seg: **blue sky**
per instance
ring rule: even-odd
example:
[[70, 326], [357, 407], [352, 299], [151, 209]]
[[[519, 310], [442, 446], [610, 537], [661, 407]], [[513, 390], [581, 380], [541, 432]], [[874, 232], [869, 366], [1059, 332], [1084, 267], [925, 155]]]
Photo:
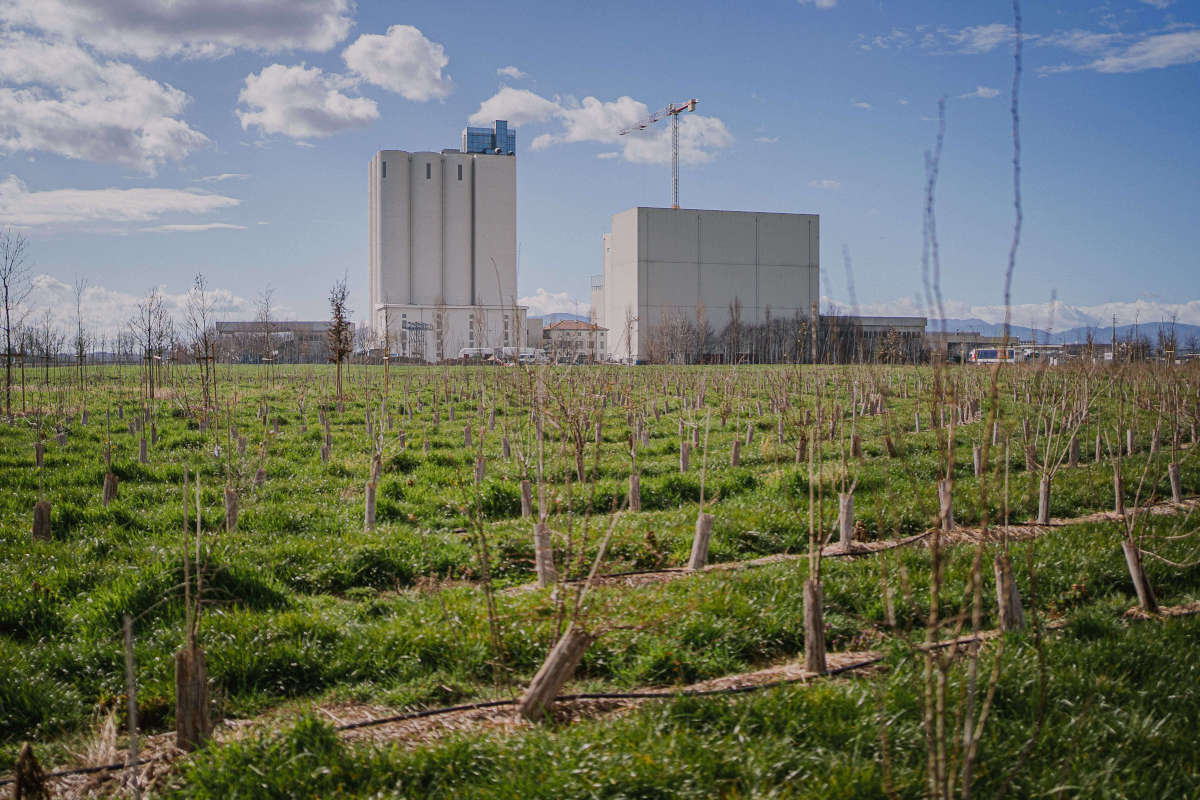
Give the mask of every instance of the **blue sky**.
[[[366, 165], [375, 150], [454, 148], [468, 118], [507, 117], [518, 125], [519, 291], [541, 309], [564, 310], [586, 296], [587, 276], [599, 271], [599, 240], [614, 213], [635, 205], [669, 204], [667, 124], [627, 142], [615, 129], [670, 102], [699, 98], [698, 110], [683, 122], [682, 206], [821, 214], [822, 295], [844, 303], [851, 300], [842, 251], [852, 258], [857, 301], [865, 311], [921, 311], [920, 270], [924, 154], [934, 143], [937, 100], [947, 97], [947, 130], [936, 206], [949, 316], [995, 315], [1012, 224], [1011, 155], [1012, 8], [1007, 2], [861, 2], [857, 0], [655, 3], [399, 3], [338, 0], [91, 0], [6, 0], [0, 3], [0, 224], [19, 226], [30, 239], [35, 272], [44, 274], [33, 302], [58, 303], [77, 275], [92, 284], [96, 324], [119, 317], [132, 298], [157, 285], [178, 296], [199, 271], [228, 294], [225, 314], [237, 316], [266, 285], [291, 316], [322, 318], [329, 284], [348, 271], [358, 317], [366, 317]], [[1034, 319], [1056, 293], [1060, 328], [1073, 319], [1170, 314], [1200, 324], [1200, 149], [1200, 5], [1182, 0], [1025, 4], [1025, 72], [1021, 90], [1025, 226], [1012, 298]]]

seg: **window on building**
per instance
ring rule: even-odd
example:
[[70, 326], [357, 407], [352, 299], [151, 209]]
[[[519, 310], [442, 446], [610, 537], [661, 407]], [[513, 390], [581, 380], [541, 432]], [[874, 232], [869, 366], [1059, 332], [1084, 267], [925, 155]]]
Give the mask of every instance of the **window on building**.
[[459, 164], [457, 167], [457, 178], [460, 182], [463, 178], [463, 165]]
[[381, 163], [382, 170], [381, 175], [382, 178], [386, 178], [386, 161], [382, 162]]
[[426, 178], [427, 180], [431, 179], [431, 162], [427, 162], [426, 167]]

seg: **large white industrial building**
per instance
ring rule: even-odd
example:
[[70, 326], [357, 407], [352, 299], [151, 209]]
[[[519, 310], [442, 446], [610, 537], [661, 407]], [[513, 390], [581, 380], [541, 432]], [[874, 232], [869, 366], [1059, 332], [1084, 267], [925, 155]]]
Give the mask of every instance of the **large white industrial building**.
[[616, 358], [646, 359], [648, 333], [672, 315], [684, 315], [694, 324], [700, 308], [712, 330], [720, 331], [730, 321], [731, 303], [740, 306], [740, 322], [757, 325], [770, 318], [814, 317], [819, 299], [819, 216], [812, 214], [749, 212], [635, 207], [612, 216], [610, 233], [602, 235], [603, 271], [592, 283], [593, 320], [608, 329], [608, 353]]
[[497, 348], [523, 345], [526, 309], [516, 305], [516, 181], [515, 134], [500, 120], [493, 129], [469, 129], [463, 133], [463, 149], [437, 152], [378, 151], [369, 164], [369, 284], [371, 329], [382, 342], [385, 335], [390, 352], [431, 361], [456, 357], [462, 348]]

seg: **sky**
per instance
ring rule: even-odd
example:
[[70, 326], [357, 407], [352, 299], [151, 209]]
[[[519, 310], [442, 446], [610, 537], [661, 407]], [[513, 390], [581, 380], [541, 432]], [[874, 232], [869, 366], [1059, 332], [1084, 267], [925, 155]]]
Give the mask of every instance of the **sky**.
[[[807, 0], [563, 3], [396, 2], [336, 0], [0, 0], [0, 224], [26, 235], [36, 284], [30, 311], [74, 314], [71, 285], [84, 279], [90, 325], [117, 326], [152, 286], [178, 305], [198, 273], [219, 293], [221, 317], [244, 318], [268, 288], [283, 316], [325, 319], [329, 285], [348, 275], [356, 318], [367, 317], [367, 163], [377, 149], [431, 150], [457, 146], [463, 126], [505, 117], [517, 128], [519, 293], [532, 312], [586, 311], [588, 276], [600, 271], [600, 241], [612, 215], [633, 206], [670, 205], [669, 129], [666, 121], [629, 137], [616, 132], [667, 104], [697, 98], [696, 112], [682, 116], [680, 198], [682, 207], [820, 214], [822, 296], [865, 313], [926, 313], [921, 271], [926, 157], [936, 142], [938, 100], [945, 98], [945, 137], [935, 198], [946, 317], [996, 319], [1003, 311], [1003, 282], [1014, 218], [1012, 172], [1013, 7], [1009, 2]], [[1168, 315], [1200, 325], [1200, 3], [1182, 0], [1024, 3], [1024, 68], [1019, 90], [1023, 224], [1012, 289], [1020, 323], [1063, 328], [1067, 320], [1155, 321]]]

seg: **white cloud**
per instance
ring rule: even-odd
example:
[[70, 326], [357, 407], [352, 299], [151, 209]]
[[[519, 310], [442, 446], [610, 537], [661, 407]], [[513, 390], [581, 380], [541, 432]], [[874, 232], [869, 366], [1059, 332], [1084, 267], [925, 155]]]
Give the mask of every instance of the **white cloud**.
[[[733, 138], [720, 118], [695, 115], [681, 116], [679, 142], [679, 159], [681, 163], [690, 164], [706, 163], [714, 157], [714, 151], [728, 147], [733, 144]], [[645, 132], [628, 135], [624, 151], [625, 159], [629, 162], [666, 164], [671, 162], [671, 137], [669, 127], [663, 124], [653, 133]]]
[[[1090, 70], [1103, 73], [1123, 73], [1190, 64], [1200, 62], [1200, 32], [1193, 24], [1175, 24], [1156, 31], [1133, 34], [1112, 30], [1094, 31], [1083, 29], [1062, 30], [1043, 34], [1023, 32], [1023, 40], [1028, 44], [1045, 48], [1054, 48], [1092, 57], [1090, 62], [1078, 64], [1068, 63], [1039, 67], [1038, 72], [1042, 75], [1079, 70]], [[936, 53], [985, 54], [1013, 41], [1016, 29], [1005, 23], [992, 23], [958, 29], [942, 26], [931, 30], [924, 26], [915, 26], [912, 32], [899, 28], [872, 37], [861, 33], [855, 42], [859, 48], [865, 50], [907, 47], [917, 41], [923, 49]], [[1170, 3], [1166, 0], [1142, 0], [1152, 5], [1163, 7]]]
[[117, 163], [151, 174], [166, 160], [178, 160], [208, 143], [208, 139], [178, 118], [190, 99], [186, 93], [148, 78], [129, 65], [112, 61], [101, 63], [75, 44], [43, 40], [21, 32], [6, 31], [0, 34], [0, 123], [0, 152], [43, 151], [70, 158]]
[[811, 5], [816, 8], [825, 10], [830, 9], [836, 6], [838, 0], [798, 0], [800, 5]]
[[865, 51], [879, 49], [900, 49], [913, 45], [913, 35], [901, 28], [895, 27], [885, 34], [879, 34], [869, 37], [864, 34], [860, 34], [857, 39], [858, 48]]
[[179, 224], [167, 224], [140, 229], [144, 232], [203, 232], [215, 230], [247, 230], [246, 226], [234, 224], [217, 222], [219, 223]]
[[942, 32], [957, 52], [969, 54], [986, 53], [1012, 40], [1015, 36], [1015, 29], [1011, 25], [1003, 23], [992, 23], [985, 25], [967, 27], [957, 31], [942, 30]]
[[481, 103], [479, 109], [469, 117], [468, 122], [473, 125], [487, 125], [498, 119], [507, 120], [511, 125], [516, 126], [545, 121], [557, 115], [561, 109], [556, 99], [550, 100], [525, 89], [516, 89], [504, 86], [494, 95]]
[[353, 81], [344, 77], [325, 73], [320, 68], [274, 64], [263, 69], [260, 73], [247, 75], [238, 103], [249, 108], [236, 111], [244, 130], [256, 125], [264, 134], [279, 134], [296, 139], [323, 137], [345, 130], [368, 125], [380, 116], [376, 103], [368, 98], [350, 97], [340, 90], [352, 87]]
[[905, 106], [909, 104], [909, 100], [906, 98], [899, 98], [898, 101], [900, 105], [905, 105]]
[[266, 52], [290, 50], [328, 51], [347, 36], [353, 24], [353, 0], [137, 0], [6, 0], [0, 4], [0, 20], [15, 25], [32, 27], [65, 39], [84, 41], [102, 53], [132, 55], [144, 59], [176, 55], [207, 57], [224, 56], [238, 49]]
[[558, 292], [548, 292], [543, 288], [538, 288], [534, 295], [518, 298], [518, 305], [529, 307], [528, 315], [532, 317], [555, 313], [569, 313], [587, 317], [590, 307], [588, 303], [572, 298], [566, 291]]
[[[92, 285], [85, 289], [82, 296], [83, 323], [94, 336], [108, 338], [106, 346], [111, 349], [114, 345], [112, 338], [126, 329], [126, 323], [135, 313], [137, 304], [145, 298], [146, 292], [134, 294]], [[73, 329], [75, 323], [73, 286], [47, 274], [34, 276], [32, 290], [22, 308], [36, 315], [49, 307], [56, 326], [66, 329]], [[239, 296], [228, 289], [210, 287], [209, 296], [213, 304], [213, 312], [216, 320], [245, 320], [254, 318], [255, 309], [253, 300]], [[191, 290], [174, 293], [160, 286], [165, 308], [177, 324], [181, 322]], [[292, 316], [290, 309], [282, 306], [277, 312], [280, 319]]]
[[833, 179], [814, 179], [809, 181], [808, 185], [813, 188], [816, 188], [824, 190], [838, 190], [841, 186], [840, 181]]
[[560, 107], [557, 114], [564, 126], [562, 133], [553, 136], [552, 141], [557, 143], [590, 141], [617, 142], [620, 130], [632, 127], [639, 121], [649, 116], [646, 105], [628, 96], [623, 96], [614, 101], [602, 101], [589, 95], [579, 104], [572, 103]]
[[[667, 122], [622, 136], [619, 131], [632, 128], [650, 115], [646, 105], [626, 95], [610, 102], [589, 96], [580, 101], [545, 98], [529, 90], [502, 87], [496, 94], [481, 103], [479, 110], [468, 119], [471, 124], [486, 124], [495, 119], [506, 119], [515, 126], [555, 121], [561, 125], [557, 131], [543, 133], [533, 138], [529, 148], [537, 150], [564, 143], [590, 142], [621, 145], [624, 160], [640, 163], [668, 163], [670, 159], [670, 130]], [[714, 150], [731, 146], [733, 138], [720, 118], [687, 113], [680, 116], [680, 160], [685, 163], [701, 163], [711, 160]]]
[[216, 175], [206, 176], [195, 179], [195, 182], [209, 183], [222, 182], [229, 180], [243, 180], [249, 177], [249, 174], [243, 173], [222, 173]]
[[777, 136], [773, 137], [761, 136], [754, 138], [756, 142], [771, 144], [778, 143], [779, 137]]
[[1105, 55], [1081, 68], [1104, 73], [1122, 73], [1170, 67], [1200, 62], [1200, 30], [1189, 30], [1153, 35], [1149, 36], [1126, 47]]
[[871, 110], [872, 106], [869, 102], [863, 101], [852, 101], [851, 106], [857, 109], [864, 110]]
[[[909, 29], [894, 27], [886, 33], [870, 35], [859, 34], [855, 42], [860, 50], [868, 51], [884, 49], [903, 49], [916, 45], [923, 49], [940, 53], [981, 54], [987, 53], [1012, 40], [1016, 30], [1010, 25], [1002, 23], [992, 23], [984, 25], [955, 29], [944, 26], [933, 28], [927, 25], [917, 25]], [[1026, 33], [1022, 36], [1027, 42], [1039, 39], [1036, 35]]]
[[976, 98], [983, 99], [991, 99], [997, 97], [1000, 93], [998, 89], [993, 88], [980, 85], [973, 91], [959, 95], [959, 98], [966, 99]]
[[620, 157], [621, 153], [614, 151], [607, 151], [605, 152], [597, 153], [596, 158], [604, 160], [615, 159]]
[[23, 226], [50, 225], [83, 225], [99, 223], [119, 223], [151, 221], [165, 214], [178, 213], [199, 214], [236, 206], [241, 202], [235, 198], [197, 191], [160, 188], [106, 189], [66, 189], [31, 191], [16, 175], [9, 175], [0, 185], [0, 224]]
[[1112, 32], [1096, 32], [1078, 29], [1072, 29], [1038, 37], [1037, 43], [1044, 46], [1060, 47], [1075, 52], [1089, 54], [1104, 50], [1126, 41], [1129, 37], [1124, 34]]
[[507, 77], [515, 80], [519, 80], [527, 77], [527, 73], [512, 65], [497, 68], [497, 75], [501, 77]]
[[449, 63], [442, 45], [426, 38], [419, 29], [408, 25], [393, 25], [384, 35], [366, 34], [361, 36], [343, 52], [343, 59], [349, 68], [368, 82], [398, 94], [409, 100], [420, 101], [443, 98], [451, 92], [453, 84], [449, 75], [443, 75], [442, 71]]
[[1172, 4], [1173, 0], [1140, 0], [1145, 4], [1152, 6], [1159, 9], [1165, 9]]

